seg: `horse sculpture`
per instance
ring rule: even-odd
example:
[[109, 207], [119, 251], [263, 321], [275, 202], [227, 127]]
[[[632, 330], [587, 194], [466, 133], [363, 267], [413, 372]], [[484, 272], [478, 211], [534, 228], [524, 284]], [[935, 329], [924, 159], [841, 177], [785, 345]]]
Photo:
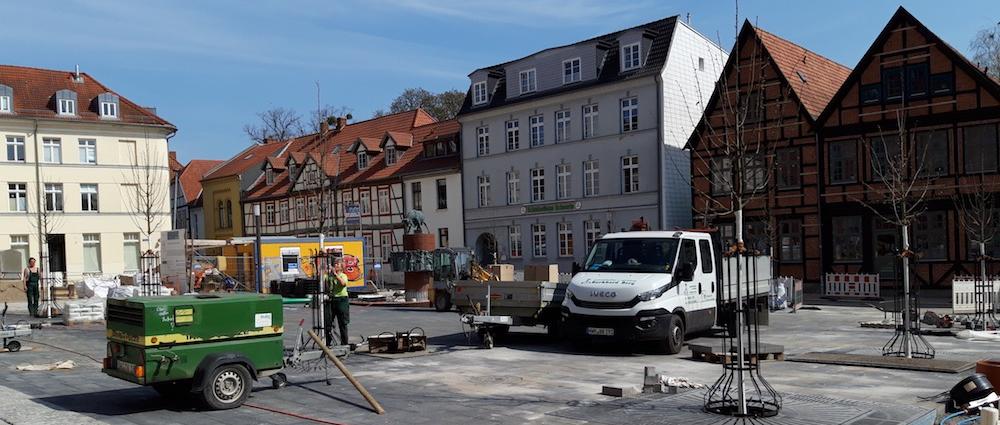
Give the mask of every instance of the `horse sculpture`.
[[409, 210], [405, 215], [403, 219], [404, 231], [405, 234], [413, 234], [422, 233], [426, 229], [429, 233], [429, 229], [426, 224], [424, 216], [421, 211], [413, 210]]

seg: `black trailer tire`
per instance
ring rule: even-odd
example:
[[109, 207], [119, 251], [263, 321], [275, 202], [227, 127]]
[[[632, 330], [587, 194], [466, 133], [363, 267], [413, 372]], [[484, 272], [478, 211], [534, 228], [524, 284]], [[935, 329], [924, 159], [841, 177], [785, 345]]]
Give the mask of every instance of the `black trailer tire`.
[[10, 352], [16, 352], [20, 351], [21, 347], [21, 343], [15, 340], [14, 340], [7, 342], [7, 343], [5, 348]]
[[249, 396], [252, 388], [251, 376], [246, 367], [240, 364], [226, 364], [218, 367], [211, 373], [202, 390], [203, 400], [211, 410], [222, 410], [236, 408], [243, 404]]
[[654, 348], [656, 352], [671, 355], [679, 353], [683, 347], [685, 334], [684, 323], [678, 315], [671, 314], [664, 317], [668, 324], [666, 337], [661, 341], [654, 342]]
[[446, 312], [452, 310], [452, 303], [451, 298], [449, 293], [445, 291], [440, 291], [435, 295], [434, 306], [436, 311], [441, 312]]
[[192, 388], [192, 384], [191, 380], [179, 380], [152, 384], [153, 389], [163, 398], [172, 400], [185, 399], [191, 392]]

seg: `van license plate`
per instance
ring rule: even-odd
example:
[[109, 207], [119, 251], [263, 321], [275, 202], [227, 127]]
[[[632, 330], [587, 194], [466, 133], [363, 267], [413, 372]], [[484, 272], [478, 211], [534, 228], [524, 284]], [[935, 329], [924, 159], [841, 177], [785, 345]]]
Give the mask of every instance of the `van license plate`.
[[586, 331], [588, 335], [595, 336], [614, 336], [614, 328], [600, 328], [588, 327]]

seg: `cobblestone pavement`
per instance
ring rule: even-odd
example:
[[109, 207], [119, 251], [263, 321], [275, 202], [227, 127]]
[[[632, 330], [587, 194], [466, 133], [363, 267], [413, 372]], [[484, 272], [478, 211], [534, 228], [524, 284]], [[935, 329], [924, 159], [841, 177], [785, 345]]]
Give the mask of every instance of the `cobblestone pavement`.
[[[386, 415], [374, 415], [363, 399], [333, 367], [328, 376], [321, 370], [292, 370], [288, 388], [272, 390], [268, 379], [257, 383], [248, 404], [345, 424], [413, 424], [522, 423], [581, 424], [588, 422], [565, 411], [609, 401], [599, 393], [602, 384], [641, 385], [644, 365], [656, 366], [661, 373], [707, 384], [719, 377], [721, 366], [691, 360], [687, 350], [676, 356], [651, 355], [624, 351], [613, 347], [594, 347], [591, 352], [576, 352], [567, 344], [549, 340], [542, 328], [513, 332], [493, 350], [478, 349], [476, 340], [467, 338], [456, 314], [417, 309], [352, 307], [352, 339], [385, 331], [404, 331], [419, 325], [429, 334], [431, 347], [427, 354], [385, 358], [355, 353], [345, 363], [387, 409]], [[54, 326], [42, 330], [24, 344], [33, 350], [0, 355], [0, 424], [64, 423], [86, 424], [88, 419], [113, 424], [282, 424], [305, 423], [303, 419], [251, 407], [219, 412], [202, 411], [188, 403], [163, 401], [154, 391], [103, 375], [97, 362], [105, 353], [104, 325]], [[920, 399], [947, 390], [964, 375], [928, 373], [769, 361], [763, 365], [763, 373], [778, 391], [939, 408], [938, 404]], [[821, 311], [779, 312], [772, 315], [772, 325], [762, 331], [765, 342], [784, 344], [788, 355], [812, 351], [831, 351], [875, 354], [890, 336], [892, 331], [857, 327], [858, 321], [882, 319], [882, 314], [869, 308], [823, 306]], [[929, 337], [943, 360], [974, 360], [1000, 352], [999, 344], [966, 342], [949, 337]], [[75, 369], [45, 372], [16, 372], [16, 364], [53, 362], [72, 359], [77, 365]], [[286, 338], [293, 340], [299, 319], [307, 316], [307, 310], [286, 308]]]

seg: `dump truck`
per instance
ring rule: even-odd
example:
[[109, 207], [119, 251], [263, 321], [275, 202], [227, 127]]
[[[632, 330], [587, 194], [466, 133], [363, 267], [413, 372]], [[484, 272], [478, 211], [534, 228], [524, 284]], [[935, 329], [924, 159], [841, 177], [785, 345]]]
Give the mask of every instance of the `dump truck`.
[[278, 372], [284, 365], [282, 300], [280, 296], [251, 293], [235, 293], [110, 299], [107, 306], [107, 354], [103, 361], [102, 372], [113, 377], [152, 388], [167, 398], [199, 396], [210, 409], [221, 410], [240, 406], [249, 396], [254, 381]]
[[767, 303], [771, 280], [770, 259], [767, 255], [739, 255], [722, 258], [723, 250], [717, 233], [698, 231], [637, 231], [606, 234], [595, 243], [581, 272], [573, 276], [562, 304], [560, 327], [564, 335], [578, 342], [607, 341], [649, 343], [660, 352], [675, 354], [680, 351], [686, 335], [711, 329], [715, 326], [733, 328], [738, 304], [756, 303], [759, 317], [752, 318], [759, 324], [767, 324]]

